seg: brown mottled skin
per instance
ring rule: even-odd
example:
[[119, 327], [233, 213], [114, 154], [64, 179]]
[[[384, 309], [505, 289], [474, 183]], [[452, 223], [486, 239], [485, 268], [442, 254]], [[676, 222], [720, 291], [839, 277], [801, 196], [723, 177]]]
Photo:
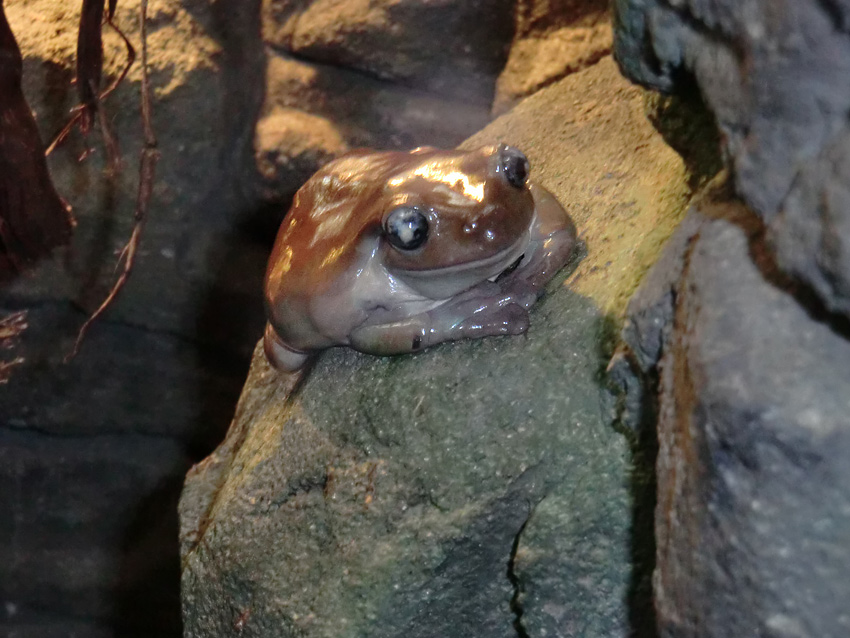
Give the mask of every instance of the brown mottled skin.
[[[268, 322], [265, 335], [265, 351], [271, 363], [281, 370], [297, 370], [314, 350], [343, 345], [374, 354], [408, 353], [447, 340], [526, 332], [528, 325], [527, 310], [539, 296], [542, 286], [566, 263], [575, 242], [575, 227], [566, 212], [545, 189], [526, 182], [527, 162], [520, 152], [510, 147], [492, 146], [469, 152], [422, 148], [409, 152], [354, 152], [332, 162], [311, 177], [296, 194], [291, 208], [282, 224], [266, 271], [265, 294]], [[416, 207], [427, 219], [427, 238], [411, 249], [391, 243], [388, 216], [399, 207]]]

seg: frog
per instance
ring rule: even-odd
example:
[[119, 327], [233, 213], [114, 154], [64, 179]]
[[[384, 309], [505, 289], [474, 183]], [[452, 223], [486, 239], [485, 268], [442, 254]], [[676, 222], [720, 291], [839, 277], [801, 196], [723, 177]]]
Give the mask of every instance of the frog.
[[530, 307], [542, 296], [545, 286], [571, 257], [577, 240], [576, 225], [550, 191], [530, 180], [531, 165], [525, 154], [513, 145], [495, 144], [472, 150], [443, 150], [423, 146], [410, 151], [352, 151], [326, 164], [297, 191], [278, 232], [263, 282], [267, 322], [263, 339], [265, 356], [274, 368], [286, 372], [299, 371], [319, 351], [340, 345], [377, 356], [415, 353], [445, 341], [527, 333]]

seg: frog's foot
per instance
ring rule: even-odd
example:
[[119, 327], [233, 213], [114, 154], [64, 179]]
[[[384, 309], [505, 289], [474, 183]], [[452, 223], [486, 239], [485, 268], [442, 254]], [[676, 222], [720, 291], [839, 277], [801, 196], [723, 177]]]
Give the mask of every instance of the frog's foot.
[[463, 321], [457, 328], [458, 338], [478, 338], [488, 336], [525, 334], [529, 326], [529, 315], [524, 305], [513, 301], [509, 301], [495, 308], [486, 308]]
[[378, 355], [400, 354], [414, 352], [445, 341], [501, 335], [514, 335], [526, 333], [529, 325], [528, 312], [508, 296], [500, 298], [473, 298], [440, 306], [429, 311], [391, 323], [364, 325], [353, 331], [350, 337], [350, 346], [360, 351]]
[[309, 357], [309, 353], [304, 352], [293, 349], [284, 343], [271, 325], [267, 322], [264, 334], [264, 352], [267, 359], [273, 367], [282, 372], [293, 372], [303, 367]]

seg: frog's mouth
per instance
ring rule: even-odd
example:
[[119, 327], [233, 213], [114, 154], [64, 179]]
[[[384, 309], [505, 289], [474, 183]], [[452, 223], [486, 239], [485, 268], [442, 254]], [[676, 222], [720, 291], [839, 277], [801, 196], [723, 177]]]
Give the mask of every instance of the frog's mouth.
[[496, 283], [512, 273], [518, 268], [525, 255], [522, 254], [512, 263], [500, 273], [492, 277], [488, 278], [489, 281]]
[[448, 267], [429, 270], [413, 271], [398, 271], [398, 275], [419, 292], [433, 299], [446, 299], [485, 281], [495, 282], [516, 270], [526, 253], [531, 237], [526, 231], [513, 245], [502, 251], [485, 259], [465, 264], [460, 264]]

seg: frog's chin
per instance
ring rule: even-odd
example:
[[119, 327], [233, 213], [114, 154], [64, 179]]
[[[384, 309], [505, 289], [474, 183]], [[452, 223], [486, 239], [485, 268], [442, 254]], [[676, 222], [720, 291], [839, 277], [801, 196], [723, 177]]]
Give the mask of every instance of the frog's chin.
[[448, 299], [487, 280], [494, 281], [515, 269], [528, 248], [530, 240], [530, 232], [525, 232], [516, 242], [504, 250], [484, 259], [437, 269], [412, 271], [406, 270], [398, 270], [393, 273], [419, 293], [428, 298], [437, 300]]

